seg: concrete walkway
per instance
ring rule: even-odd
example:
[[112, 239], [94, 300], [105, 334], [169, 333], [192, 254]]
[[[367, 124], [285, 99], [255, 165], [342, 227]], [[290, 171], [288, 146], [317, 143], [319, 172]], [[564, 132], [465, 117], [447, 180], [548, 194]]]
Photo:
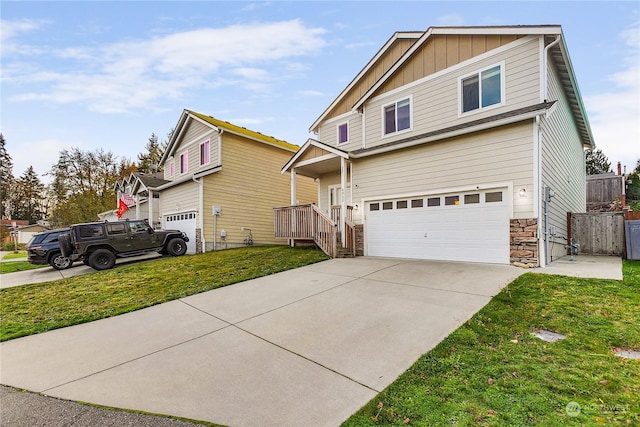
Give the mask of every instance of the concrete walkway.
[[333, 426], [341, 423], [389, 384], [419, 358], [484, 306], [494, 294], [526, 270], [509, 266], [400, 260], [376, 258], [332, 260], [196, 295], [116, 317], [1, 343], [0, 383], [66, 399], [231, 425], [252, 426]]

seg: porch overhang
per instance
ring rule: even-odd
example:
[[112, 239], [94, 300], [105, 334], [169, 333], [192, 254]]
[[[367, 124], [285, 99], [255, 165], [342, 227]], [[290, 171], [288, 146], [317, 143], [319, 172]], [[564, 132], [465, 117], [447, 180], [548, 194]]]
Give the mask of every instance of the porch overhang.
[[287, 163], [281, 170], [281, 174], [294, 171], [297, 174], [313, 178], [318, 178], [324, 174], [334, 172], [340, 172], [343, 159], [346, 160], [350, 158], [348, 153], [314, 139], [309, 139]]

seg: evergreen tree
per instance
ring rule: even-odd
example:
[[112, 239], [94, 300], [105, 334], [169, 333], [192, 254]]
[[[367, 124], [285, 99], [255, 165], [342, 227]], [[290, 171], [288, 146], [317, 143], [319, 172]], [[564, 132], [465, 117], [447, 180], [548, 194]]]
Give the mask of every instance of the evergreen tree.
[[147, 153], [138, 153], [138, 171], [145, 173], [151, 173], [162, 170], [161, 168], [160, 161], [164, 151], [161, 143], [158, 141], [158, 136], [153, 132], [145, 147]]
[[0, 218], [5, 219], [11, 218], [12, 209], [11, 202], [11, 192], [14, 180], [13, 173], [13, 162], [11, 157], [6, 150], [6, 142], [2, 133], [0, 133]]
[[12, 195], [13, 215], [15, 219], [29, 220], [29, 224], [36, 223], [40, 220], [44, 219], [45, 214], [44, 197], [44, 186], [31, 165], [21, 177], [15, 181], [14, 190]]
[[587, 175], [591, 175], [602, 174], [610, 172], [610, 163], [606, 155], [600, 149], [594, 150], [586, 150], [586, 171]]

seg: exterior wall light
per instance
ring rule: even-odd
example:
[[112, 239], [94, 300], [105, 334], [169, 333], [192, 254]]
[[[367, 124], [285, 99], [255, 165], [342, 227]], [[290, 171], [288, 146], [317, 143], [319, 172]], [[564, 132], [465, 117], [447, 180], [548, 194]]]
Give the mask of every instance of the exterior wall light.
[[520, 189], [519, 194], [520, 197], [526, 197], [527, 190], [524, 187]]

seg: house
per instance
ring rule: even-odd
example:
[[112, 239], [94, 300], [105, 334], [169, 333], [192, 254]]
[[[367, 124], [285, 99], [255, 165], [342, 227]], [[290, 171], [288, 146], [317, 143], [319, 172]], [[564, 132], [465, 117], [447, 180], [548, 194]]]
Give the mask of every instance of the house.
[[21, 226], [17, 228], [17, 240], [19, 244], [25, 244], [29, 242], [34, 235], [43, 231], [47, 230], [47, 228], [40, 224], [28, 224], [30, 225]]
[[[117, 197], [128, 206], [121, 218], [146, 218], [156, 227], [182, 230], [189, 236], [188, 254], [230, 248], [248, 244], [251, 235], [253, 244], [283, 244], [283, 240], [275, 240], [272, 207], [290, 203], [290, 178], [281, 173], [281, 167], [300, 147], [295, 145], [194, 111], [184, 110], [174, 130], [161, 160], [163, 172], [159, 175], [135, 173], [116, 185]], [[296, 194], [300, 203], [315, 203], [317, 199], [317, 187], [312, 178], [303, 178], [297, 182]]]
[[[432, 27], [423, 32], [396, 32], [310, 126], [316, 137], [307, 141], [288, 161], [281, 171], [290, 173], [292, 180], [308, 177], [316, 179], [319, 186], [319, 206], [291, 206], [275, 210], [277, 237], [288, 239], [306, 239], [299, 225], [289, 226], [291, 217], [297, 215], [327, 226], [311, 237], [331, 247], [331, 238], [348, 252], [376, 256], [542, 266], [566, 254], [567, 212], [585, 212], [585, 148], [594, 148], [594, 141], [560, 25], [538, 26]], [[335, 237], [327, 236], [335, 223]]]

